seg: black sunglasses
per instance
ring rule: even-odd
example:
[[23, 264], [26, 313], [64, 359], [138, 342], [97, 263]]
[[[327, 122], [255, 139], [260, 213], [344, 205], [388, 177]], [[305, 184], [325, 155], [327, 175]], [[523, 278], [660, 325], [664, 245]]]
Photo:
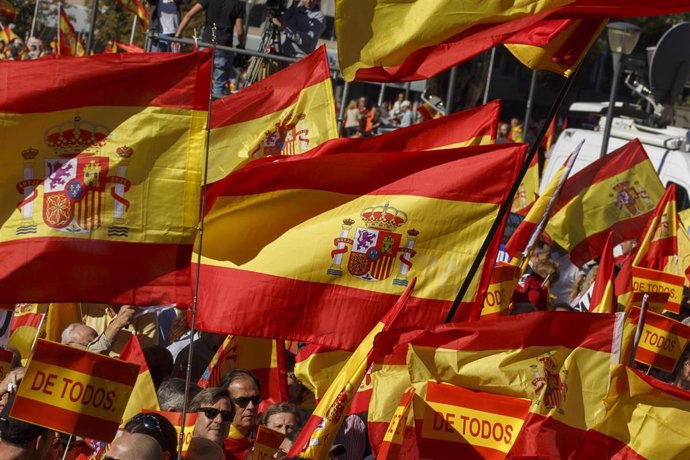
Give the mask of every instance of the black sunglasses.
[[215, 419], [220, 413], [221, 419], [225, 422], [231, 422], [234, 416], [232, 412], [227, 410], [221, 410], [214, 408], [201, 408], [199, 412], [203, 412], [206, 417], [210, 420]]
[[254, 404], [254, 406], [258, 406], [261, 401], [261, 397], [257, 395], [258, 396], [250, 397], [244, 397], [232, 398], [232, 401], [238, 406], [244, 409], [248, 406], [250, 402]]

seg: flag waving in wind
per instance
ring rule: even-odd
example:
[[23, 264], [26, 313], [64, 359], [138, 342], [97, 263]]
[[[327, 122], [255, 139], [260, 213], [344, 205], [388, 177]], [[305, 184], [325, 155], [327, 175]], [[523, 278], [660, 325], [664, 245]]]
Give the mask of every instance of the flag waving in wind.
[[143, 30], [148, 30], [149, 20], [149, 13], [144, 5], [141, 0], [116, 0], [116, 2], [119, 6], [125, 10], [129, 11], [135, 15], [138, 19]]
[[291, 457], [306, 458], [325, 458], [336, 436], [352, 402], [353, 398], [373, 360], [372, 351], [375, 337], [378, 333], [388, 330], [401, 312], [406, 306], [414, 287], [416, 279], [412, 279], [405, 291], [395, 304], [369, 333], [357, 348], [332, 383], [324, 397], [319, 403], [287, 455]]

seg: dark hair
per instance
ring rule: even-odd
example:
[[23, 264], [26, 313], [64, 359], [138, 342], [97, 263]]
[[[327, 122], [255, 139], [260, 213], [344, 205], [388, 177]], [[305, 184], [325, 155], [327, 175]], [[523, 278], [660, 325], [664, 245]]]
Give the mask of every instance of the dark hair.
[[155, 413], [139, 413], [132, 417], [124, 426], [125, 431], [132, 433], [138, 433], [148, 435], [154, 438], [159, 444], [163, 452], [169, 452], [172, 458], [177, 458], [177, 433], [174, 427], [166, 418], [159, 414]]
[[518, 303], [511, 309], [509, 314], [510, 316], [528, 313], [536, 312], [538, 311], [536, 307], [530, 303], [522, 302], [523, 303]]
[[260, 424], [266, 426], [269, 419], [272, 415], [283, 413], [288, 413], [292, 414], [295, 418], [296, 423], [296, 427], [301, 426], [301, 413], [294, 404], [287, 402], [282, 402], [271, 405], [267, 408], [265, 412], [262, 416]]
[[[226, 388], [209, 388], [203, 390], [196, 395], [190, 404], [189, 411], [192, 412], [197, 412], [201, 409], [202, 405], [212, 405], [222, 398], [226, 398], [231, 401], [230, 394]], [[234, 404], [230, 404], [232, 413], [234, 419], [235, 411]]]
[[[160, 408], [165, 411], [169, 411], [172, 409], [179, 411], [183, 408], [185, 401], [184, 395], [185, 389], [185, 380], [178, 378], [169, 378], [162, 381], [157, 391], [157, 396]], [[189, 396], [192, 400], [202, 389], [196, 383], [190, 382]]]
[[224, 388], [228, 388], [230, 384], [237, 380], [244, 378], [248, 378], [252, 380], [255, 384], [258, 392], [261, 393], [261, 389], [259, 380], [257, 376], [250, 370], [244, 369], [234, 369], [225, 375], [221, 381], [218, 387]]

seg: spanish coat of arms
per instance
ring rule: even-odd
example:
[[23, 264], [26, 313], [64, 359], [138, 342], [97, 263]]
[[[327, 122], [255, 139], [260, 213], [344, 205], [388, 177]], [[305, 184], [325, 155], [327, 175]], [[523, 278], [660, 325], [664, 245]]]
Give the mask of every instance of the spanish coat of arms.
[[[566, 394], [568, 389], [567, 382], [567, 370], [563, 370], [559, 373], [559, 366], [552, 353], [549, 352], [536, 359], [542, 366], [534, 365], [530, 365], [533, 376], [531, 383], [535, 388], [535, 392], [537, 399], [533, 402], [538, 405], [543, 402], [546, 409], [555, 409], [561, 414], [565, 413], [561, 406], [562, 406], [566, 399]], [[541, 372], [537, 369], [541, 366]]]

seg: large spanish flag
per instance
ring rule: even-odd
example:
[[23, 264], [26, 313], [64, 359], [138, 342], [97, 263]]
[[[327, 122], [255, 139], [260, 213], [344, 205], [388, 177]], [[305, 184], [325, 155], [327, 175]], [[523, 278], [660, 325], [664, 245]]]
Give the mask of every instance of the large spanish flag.
[[284, 69], [232, 95], [215, 101], [212, 106], [208, 182], [219, 181], [240, 165], [252, 159], [280, 155], [295, 155], [303, 153], [328, 140], [338, 137], [335, 106], [325, 45], [306, 57]]
[[415, 286], [416, 279], [413, 279], [399, 299], [393, 306], [377, 323], [352, 354], [344, 366], [335, 378], [325, 395], [309, 418], [303, 429], [291, 448], [287, 456], [292, 457], [313, 459], [326, 458], [333, 442], [347, 414], [356, 392], [365, 376], [367, 371], [373, 362], [373, 353], [374, 339], [378, 334], [391, 328], [399, 316], [407, 307], [408, 302]]
[[553, 240], [569, 252], [571, 261], [578, 266], [598, 256], [602, 250], [609, 232], [613, 232], [615, 237], [614, 245], [626, 240], [639, 238], [650, 214], [663, 194], [664, 190], [656, 172], [639, 141], [633, 140], [615, 151], [589, 165], [568, 179], [564, 185], [547, 226], [546, 230]]
[[4, 163], [0, 173], [0, 302], [93, 302], [142, 305], [187, 304], [191, 302], [189, 273], [192, 245], [199, 214], [200, 166], [202, 159], [210, 66], [210, 51], [188, 54], [102, 54], [84, 59], [41, 60], [0, 63], [0, 142]]
[[563, 312], [540, 312], [471, 323], [443, 325], [428, 330], [406, 331], [391, 331], [380, 335], [375, 344], [376, 363], [372, 375], [374, 389], [369, 414], [370, 439], [376, 448], [380, 443], [402, 393], [412, 383], [420, 397], [425, 398], [428, 380], [447, 383], [473, 390], [531, 400], [530, 415], [532, 428], [524, 443], [521, 436], [511, 440], [513, 449], [520, 444], [523, 455], [567, 456], [568, 452], [576, 449], [586, 430], [594, 426], [605, 412], [602, 400], [608, 393], [609, 365], [617, 360], [617, 348], [614, 336], [619, 327], [614, 314], [589, 315]]
[[[209, 188], [210, 203], [207, 216], [199, 284], [198, 327], [203, 330], [250, 336], [279, 337], [353, 350], [407, 285], [410, 277], [418, 277], [417, 289], [411, 303], [417, 307], [405, 314], [405, 324], [435, 324], [442, 321], [457, 293], [457, 289], [488, 232], [524, 158], [525, 145], [489, 146], [422, 152], [361, 152], [269, 158], [252, 162]], [[464, 301], [471, 305], [480, 287], [487, 284], [498, 247], [488, 253], [480, 276], [476, 276]]]
[[[335, 21], [340, 67], [346, 80], [397, 81], [426, 79], [509, 39], [514, 35], [545, 27], [539, 22], [546, 19], [577, 19], [581, 18], [600, 19], [610, 17], [651, 16], [687, 11], [690, 7], [685, 0], [661, 0], [654, 2], [642, 0], [543, 0], [539, 1], [503, 0], [451, 0], [435, 1], [337, 0]], [[576, 38], [587, 44], [591, 43], [592, 35], [583, 36], [578, 34]], [[555, 34], [554, 40], [562, 34]]]

